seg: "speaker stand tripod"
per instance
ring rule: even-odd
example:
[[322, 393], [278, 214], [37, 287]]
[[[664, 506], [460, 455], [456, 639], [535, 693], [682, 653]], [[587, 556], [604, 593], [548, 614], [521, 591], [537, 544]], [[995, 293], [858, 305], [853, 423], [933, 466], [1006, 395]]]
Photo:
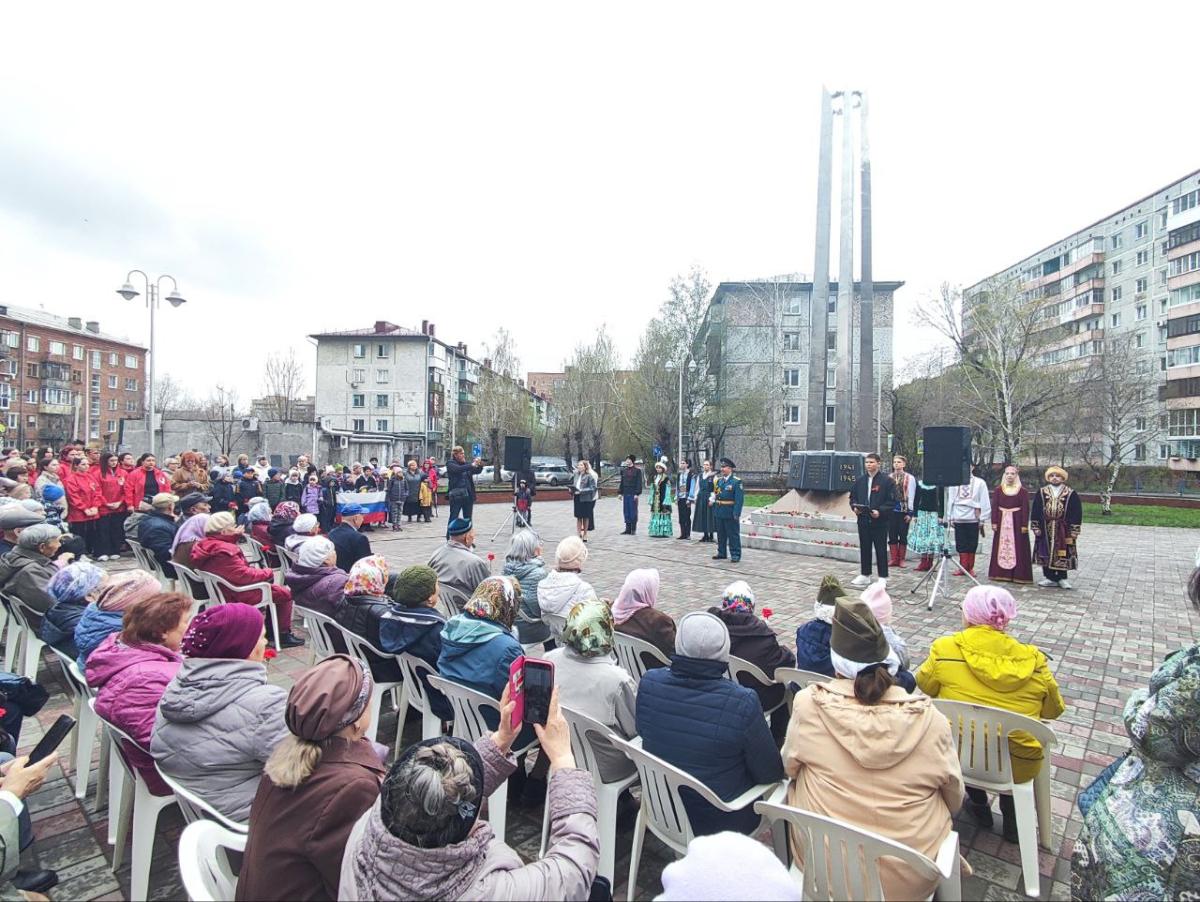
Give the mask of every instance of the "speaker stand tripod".
[[[514, 534], [517, 528], [527, 528], [532, 529], [532, 527], [518, 509], [516, 502], [516, 496], [514, 492], [513, 502], [510, 509], [510, 513], [500, 525], [490, 538], [493, 543], [507, 525], [510, 530], [510, 537]], [[533, 534], [537, 535], [536, 530]]]
[[972, 574], [963, 567], [956, 554], [947, 547], [943, 546], [937, 564], [923, 575], [916, 585], [910, 591], [909, 595], [915, 595], [932, 576], [933, 584], [927, 602], [927, 610], [932, 610], [936, 599], [940, 595], [946, 596], [948, 590], [943, 584], [943, 580], [949, 578], [947, 569], [967, 577], [978, 587], [979, 582]]

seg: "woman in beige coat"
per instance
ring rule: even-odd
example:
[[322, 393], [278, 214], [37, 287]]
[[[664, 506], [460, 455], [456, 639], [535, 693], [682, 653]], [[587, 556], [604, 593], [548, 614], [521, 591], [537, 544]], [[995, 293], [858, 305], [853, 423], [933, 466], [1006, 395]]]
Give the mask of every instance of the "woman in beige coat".
[[[811, 685], [797, 695], [783, 750], [786, 773], [791, 781], [787, 800], [791, 805], [861, 827], [904, 844], [933, 859], [952, 828], [952, 814], [960, 808], [965, 788], [949, 722], [925, 697], [913, 697], [891, 680], [900, 664], [868, 606], [860, 600], [839, 599], [832, 619], [831, 656], [837, 678], [826, 683]], [[879, 866], [885, 899], [926, 898], [935, 888], [898, 861], [884, 859]]]

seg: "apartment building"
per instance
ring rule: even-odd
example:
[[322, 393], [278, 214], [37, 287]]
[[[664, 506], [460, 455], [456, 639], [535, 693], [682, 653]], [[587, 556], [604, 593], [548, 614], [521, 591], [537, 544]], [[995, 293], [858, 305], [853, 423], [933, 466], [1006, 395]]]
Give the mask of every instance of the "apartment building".
[[1167, 238], [1167, 329], [1166, 382], [1161, 391], [1168, 422], [1169, 465], [1175, 470], [1200, 472], [1200, 177], [1193, 176], [1185, 180], [1178, 195], [1172, 198], [1166, 218]]
[[[990, 281], [1015, 279], [1027, 298], [1044, 301], [1037, 314], [1052, 333], [1040, 353], [1045, 366], [1078, 366], [1105, 352], [1106, 342], [1118, 336], [1131, 336], [1133, 348], [1145, 351], [1146, 359], [1138, 364], [1154, 371], [1161, 382], [1159, 397], [1148, 404], [1146, 423], [1168, 424], [1167, 390], [1170, 383], [1180, 383], [1170, 391], [1197, 390], [1191, 395], [1178, 395], [1178, 423], [1161, 430], [1147, 429], [1147, 442], [1135, 444], [1129, 463], [1179, 466], [1179, 448], [1196, 453], [1198, 440], [1194, 414], [1188, 419], [1187, 409], [1195, 410], [1200, 392], [1200, 379], [1187, 383], [1190, 375], [1200, 376], [1200, 365], [1189, 371], [1187, 346], [1200, 343], [1200, 333], [1189, 339], [1181, 331], [1174, 354], [1168, 336], [1171, 318], [1185, 321], [1177, 329], [1185, 329], [1190, 311], [1200, 312], [1200, 287], [1193, 302], [1185, 299], [1200, 277], [1200, 238], [1187, 231], [1200, 220], [1200, 210], [1185, 205], [1200, 181], [1198, 170], [1063, 238], [964, 290], [965, 309], [982, 299]], [[1190, 254], [1196, 255], [1196, 273], [1186, 268]], [[1177, 233], [1176, 245], [1171, 244], [1171, 233]]]
[[59, 317], [44, 311], [0, 304], [0, 423], [4, 428], [0, 444], [29, 448], [44, 444], [59, 446], [78, 437], [115, 449], [121, 420], [144, 417], [146, 349], [125, 339], [102, 332], [98, 321]]

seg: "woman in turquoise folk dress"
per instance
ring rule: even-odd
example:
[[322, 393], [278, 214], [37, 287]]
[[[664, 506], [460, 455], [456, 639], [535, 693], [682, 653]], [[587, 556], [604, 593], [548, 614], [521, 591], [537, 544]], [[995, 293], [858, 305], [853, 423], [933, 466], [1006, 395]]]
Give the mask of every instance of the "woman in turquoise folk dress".
[[[1200, 891], [1200, 643], [1173, 653], [1151, 676], [1149, 688], [1133, 691], [1124, 708], [1124, 723], [1133, 746], [1088, 810], [1072, 856], [1072, 898], [1077, 899], [1194, 899]], [[1189, 596], [1193, 606], [1200, 608], [1200, 566], [1189, 581]]]
[[650, 537], [671, 537], [673, 533], [673, 524], [671, 511], [673, 500], [670, 477], [666, 473], [666, 465], [661, 461], [655, 464], [655, 476], [651, 486], [650, 506], [651, 514], [649, 533]]

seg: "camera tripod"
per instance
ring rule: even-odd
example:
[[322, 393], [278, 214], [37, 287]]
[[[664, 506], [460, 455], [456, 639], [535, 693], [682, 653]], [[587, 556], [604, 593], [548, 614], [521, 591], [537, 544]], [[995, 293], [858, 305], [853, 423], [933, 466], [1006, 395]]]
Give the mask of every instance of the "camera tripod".
[[518, 509], [517, 503], [516, 493], [514, 492], [509, 514], [492, 535], [491, 540], [493, 543], [507, 525], [510, 530], [510, 537], [514, 534], [517, 528], [532, 528], [530, 524]]
[[963, 567], [955, 552], [951, 551], [944, 542], [938, 558], [937, 564], [924, 574], [918, 582], [910, 591], [910, 595], [916, 594], [932, 576], [933, 584], [927, 602], [927, 610], [932, 610], [936, 599], [940, 594], [945, 596], [948, 590], [943, 584], [943, 579], [947, 577], [947, 567], [956, 572], [969, 578], [974, 585], [979, 585], [978, 580], [968, 571]]

